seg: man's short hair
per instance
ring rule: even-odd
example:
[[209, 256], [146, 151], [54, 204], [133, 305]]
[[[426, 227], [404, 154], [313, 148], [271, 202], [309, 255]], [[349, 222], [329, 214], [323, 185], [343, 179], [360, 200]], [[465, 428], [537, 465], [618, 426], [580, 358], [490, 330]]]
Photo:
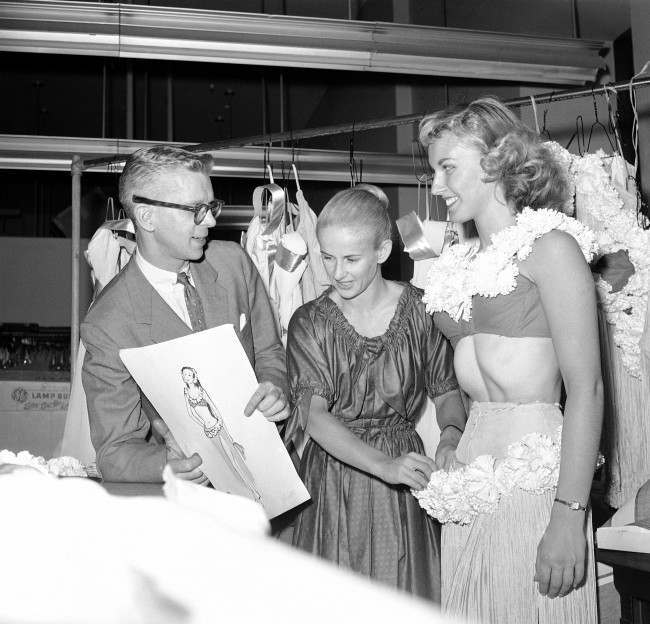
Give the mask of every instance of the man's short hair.
[[165, 145], [159, 145], [154, 147], [144, 148], [136, 151], [130, 155], [125, 164], [119, 180], [119, 199], [129, 218], [135, 223], [132, 195], [139, 194], [140, 190], [161, 174], [181, 169], [205, 174], [209, 176], [213, 165], [212, 157], [208, 154], [202, 153], [195, 153], [176, 147]]

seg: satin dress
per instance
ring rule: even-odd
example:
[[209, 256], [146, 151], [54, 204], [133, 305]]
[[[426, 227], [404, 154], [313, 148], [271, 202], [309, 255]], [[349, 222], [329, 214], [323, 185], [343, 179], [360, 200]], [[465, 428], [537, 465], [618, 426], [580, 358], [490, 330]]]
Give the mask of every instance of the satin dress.
[[[410, 285], [405, 286], [387, 331], [381, 336], [369, 338], [359, 335], [329, 296], [330, 290], [298, 309], [289, 326], [287, 353], [292, 409], [286, 432], [288, 439], [299, 445], [304, 437], [312, 395], [326, 398], [330, 413], [367, 444], [394, 458], [411, 451], [423, 453], [422, 442], [415, 430], [415, 423], [429, 396], [433, 398], [457, 388], [451, 346], [434, 326], [421, 301], [421, 291]], [[339, 461], [310, 438], [304, 448], [298, 471], [313, 499], [298, 516], [294, 527], [293, 540], [294, 545], [357, 572], [419, 596], [440, 602], [440, 526], [421, 509], [406, 486], [390, 485], [377, 478]]]

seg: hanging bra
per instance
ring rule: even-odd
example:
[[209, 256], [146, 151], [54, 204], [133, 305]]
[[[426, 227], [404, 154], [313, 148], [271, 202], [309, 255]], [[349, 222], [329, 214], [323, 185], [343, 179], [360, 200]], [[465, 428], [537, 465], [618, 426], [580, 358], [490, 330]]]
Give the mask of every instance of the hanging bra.
[[551, 337], [546, 317], [543, 310], [537, 286], [520, 273], [516, 278], [516, 287], [511, 293], [494, 297], [486, 297], [475, 295], [472, 299], [472, 318], [468, 321], [460, 320], [456, 322], [445, 312], [434, 312], [434, 323], [450, 341], [454, 348], [462, 338], [480, 333], [493, 334], [508, 337]]

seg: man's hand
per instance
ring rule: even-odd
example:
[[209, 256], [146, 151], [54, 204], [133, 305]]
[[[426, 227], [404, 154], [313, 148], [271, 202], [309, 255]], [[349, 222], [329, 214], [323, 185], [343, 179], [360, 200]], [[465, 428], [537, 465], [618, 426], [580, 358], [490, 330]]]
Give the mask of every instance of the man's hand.
[[274, 422], [285, 420], [289, 415], [289, 407], [288, 402], [282, 390], [269, 381], [261, 382], [244, 409], [244, 414], [249, 417], [256, 409], [260, 411], [267, 420]]
[[153, 428], [164, 438], [167, 451], [167, 463], [178, 478], [191, 481], [199, 485], [209, 485], [209, 480], [199, 468], [202, 463], [202, 459], [199, 454], [195, 453], [189, 458], [184, 455], [165, 422], [159, 417], [155, 417], [152, 421]]

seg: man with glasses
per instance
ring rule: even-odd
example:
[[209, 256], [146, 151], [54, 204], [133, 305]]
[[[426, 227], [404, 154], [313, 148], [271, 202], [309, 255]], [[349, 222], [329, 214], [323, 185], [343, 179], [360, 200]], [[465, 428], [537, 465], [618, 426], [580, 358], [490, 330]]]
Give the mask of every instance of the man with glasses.
[[127, 160], [119, 182], [120, 201], [135, 225], [137, 246], [135, 255], [120, 274], [104, 288], [90, 309], [81, 327], [81, 336], [87, 350], [81, 377], [87, 398], [91, 437], [97, 453], [97, 466], [106, 481], [161, 482], [164, 465], [168, 464], [178, 476], [202, 484], [207, 483], [198, 454], [185, 457], [167, 427], [138, 387], [119, 357], [119, 349], [143, 346], [172, 339], [226, 323], [232, 323], [260, 382], [244, 411], [248, 416], [257, 408], [270, 421], [280, 421], [288, 416], [285, 357], [267, 294], [255, 267], [240, 246], [231, 242], [213, 241], [206, 246], [209, 228], [215, 225], [223, 202], [214, 199], [210, 176], [212, 158], [169, 146], [140, 149]]

